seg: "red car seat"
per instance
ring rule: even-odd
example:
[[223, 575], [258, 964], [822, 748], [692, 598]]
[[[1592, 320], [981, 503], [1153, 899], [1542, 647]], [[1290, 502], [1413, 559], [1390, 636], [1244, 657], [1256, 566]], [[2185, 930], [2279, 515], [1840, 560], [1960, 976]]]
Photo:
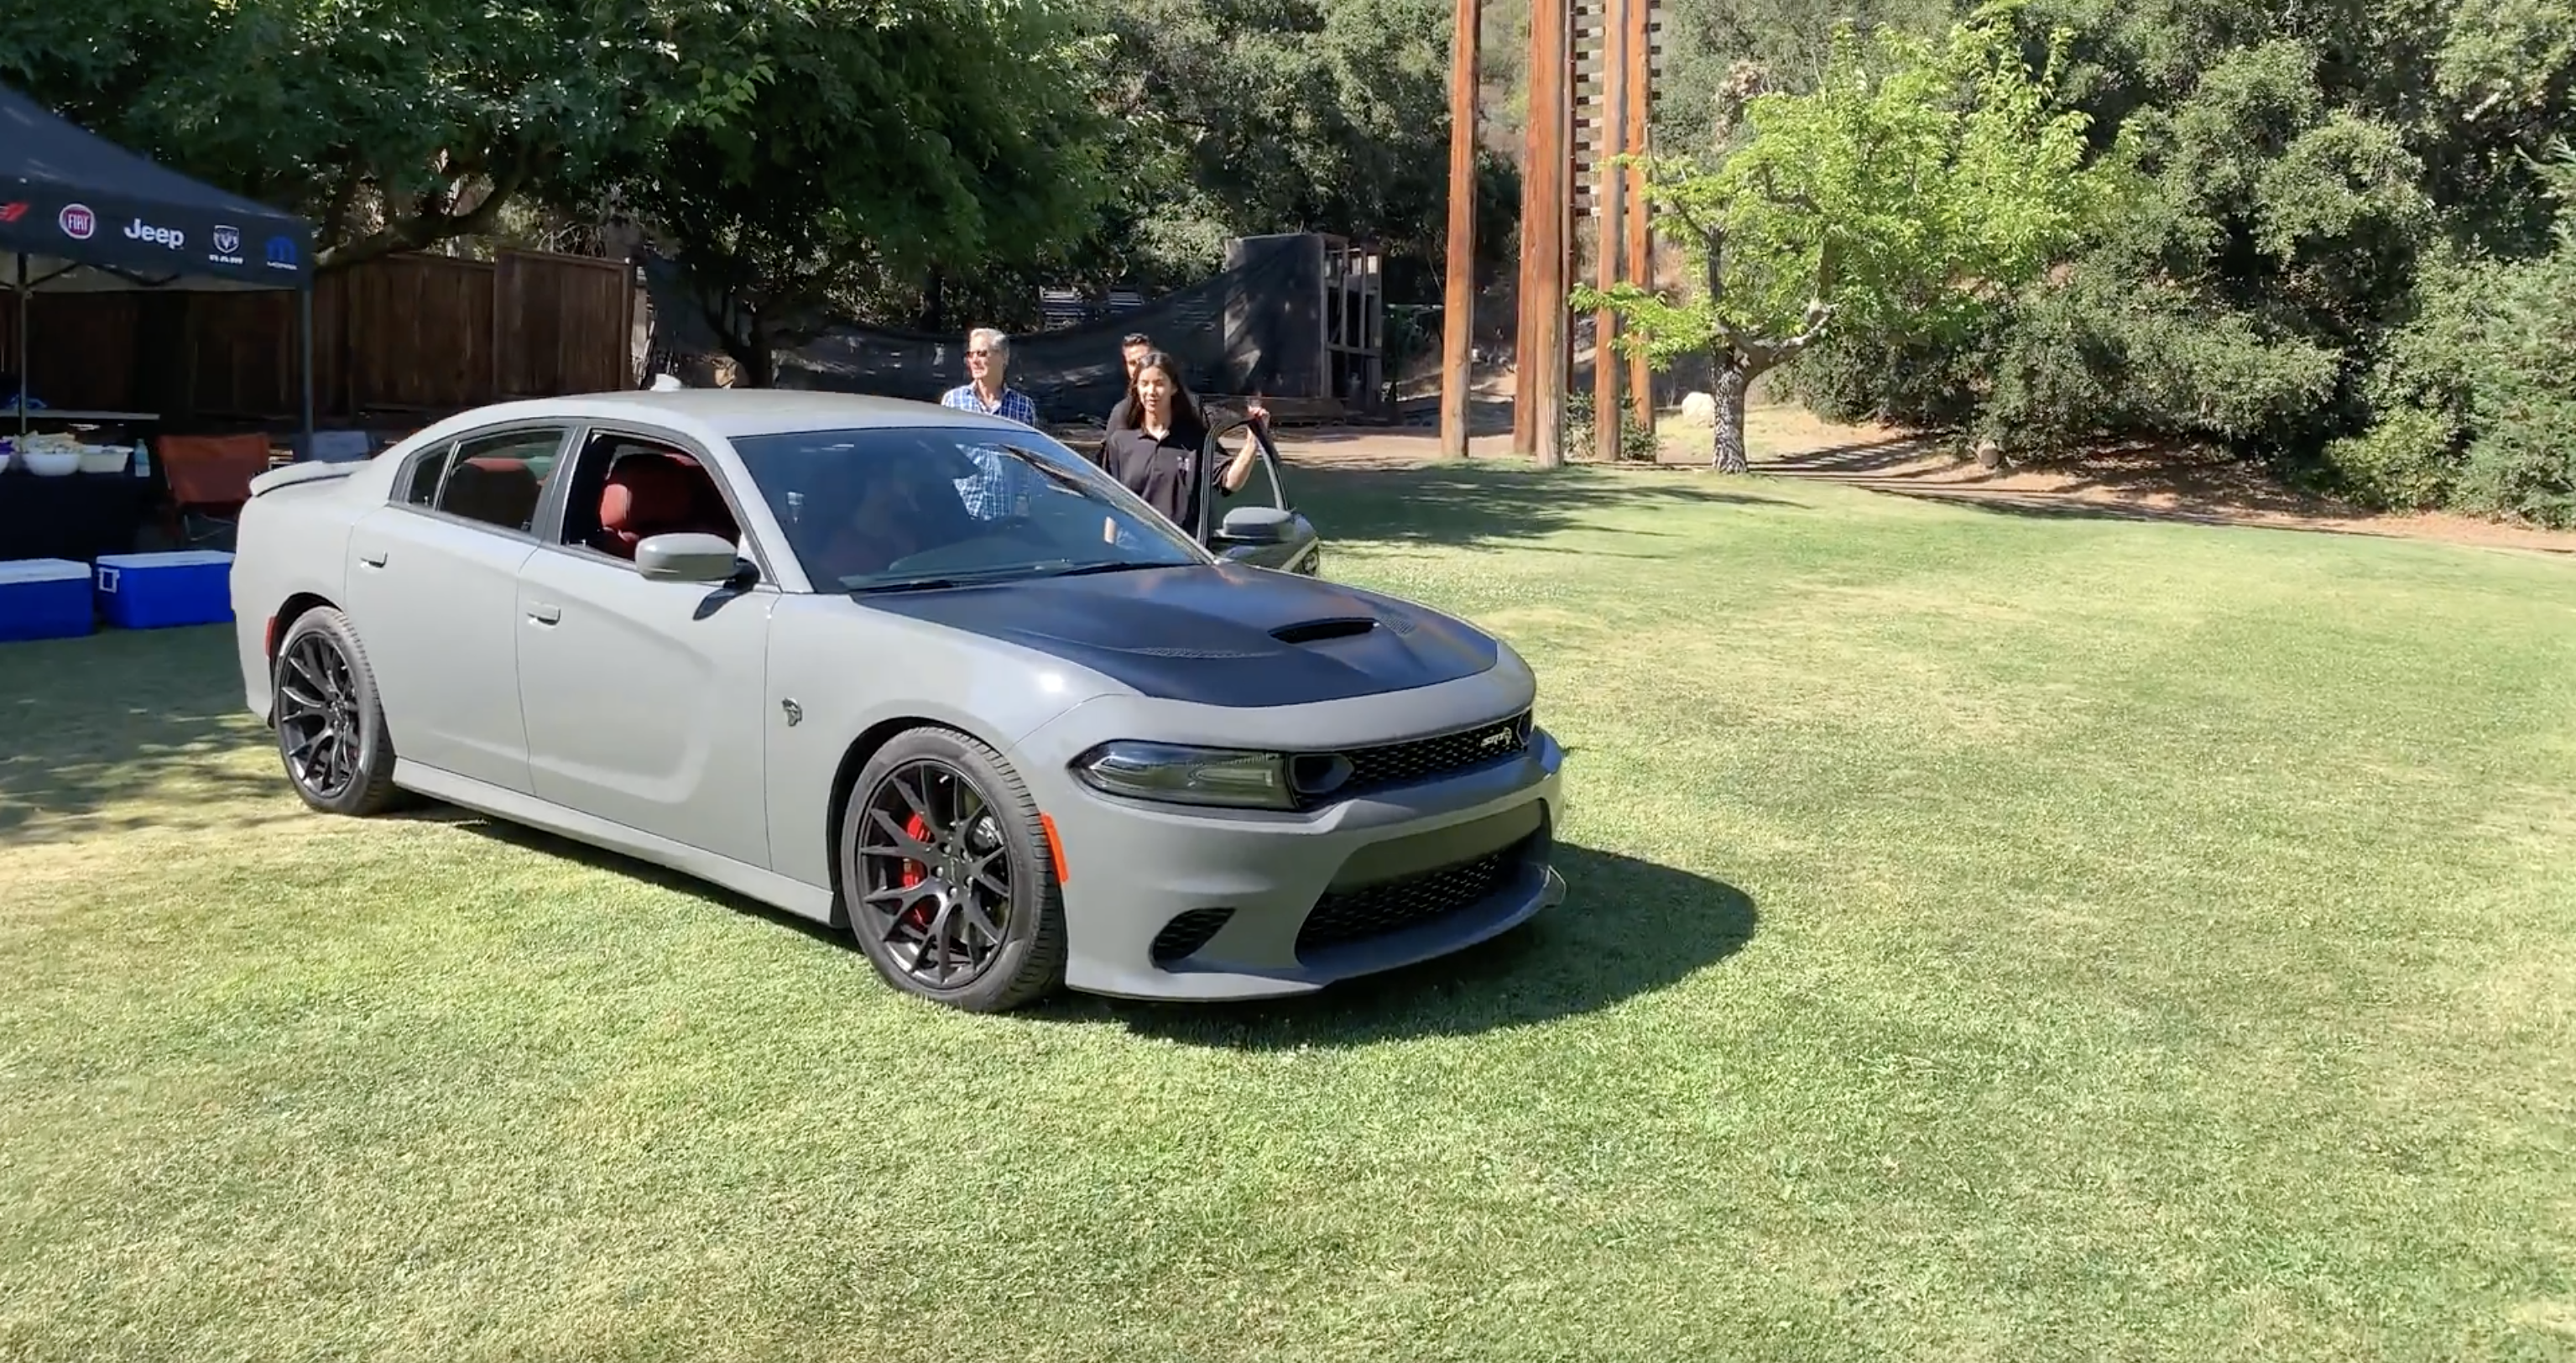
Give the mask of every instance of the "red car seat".
[[739, 532], [710, 476], [693, 462], [658, 453], [642, 452], [622, 456], [609, 471], [598, 506], [600, 533], [593, 546], [631, 562], [636, 545], [644, 538], [665, 533], [707, 533], [739, 544]]

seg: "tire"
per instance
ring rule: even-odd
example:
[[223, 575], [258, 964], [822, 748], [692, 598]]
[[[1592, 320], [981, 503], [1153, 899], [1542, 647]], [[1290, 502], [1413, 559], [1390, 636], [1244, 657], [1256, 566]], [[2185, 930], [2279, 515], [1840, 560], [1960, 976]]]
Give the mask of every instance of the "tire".
[[1060, 887], [1033, 800], [1018, 775], [994, 749], [967, 735], [947, 728], [919, 727], [898, 734], [870, 758], [851, 787], [837, 837], [844, 925], [883, 978], [903, 992], [971, 1013], [1002, 1013], [1045, 998], [1062, 988], [1068, 951]]
[[319, 606], [299, 616], [280, 645], [272, 667], [271, 713], [281, 760], [291, 784], [309, 807], [324, 813], [354, 817], [370, 816], [389, 807], [398, 795], [392, 779], [396, 758], [368, 658], [348, 618], [337, 609]]

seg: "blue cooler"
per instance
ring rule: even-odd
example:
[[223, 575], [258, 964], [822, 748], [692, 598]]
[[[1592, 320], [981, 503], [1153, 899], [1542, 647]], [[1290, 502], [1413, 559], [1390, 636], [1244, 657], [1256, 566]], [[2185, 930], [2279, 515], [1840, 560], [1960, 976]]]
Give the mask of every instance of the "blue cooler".
[[82, 636], [93, 633], [95, 625], [89, 566], [76, 560], [33, 559], [0, 561], [0, 641], [26, 640]]
[[110, 623], [121, 628], [140, 629], [220, 623], [232, 620], [228, 580], [234, 555], [218, 551], [175, 551], [171, 552], [103, 555], [96, 559], [95, 589], [98, 609]]

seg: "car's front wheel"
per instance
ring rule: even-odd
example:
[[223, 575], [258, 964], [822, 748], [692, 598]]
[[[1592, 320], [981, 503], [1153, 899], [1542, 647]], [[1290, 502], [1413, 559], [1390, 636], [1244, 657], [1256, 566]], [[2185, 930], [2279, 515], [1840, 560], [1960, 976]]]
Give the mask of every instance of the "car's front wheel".
[[318, 607], [298, 616], [282, 642], [272, 669], [272, 715], [281, 757], [292, 785], [307, 804], [320, 812], [362, 817], [382, 810], [397, 796], [392, 777], [396, 754], [385, 724], [371, 667], [349, 619], [337, 609]]
[[882, 976], [904, 991], [971, 1012], [998, 1012], [1022, 1006], [1056, 991], [1064, 979], [1067, 947], [1060, 888], [1034, 801], [1007, 761], [987, 745], [954, 730], [924, 726], [899, 734], [874, 754], [853, 785], [839, 832], [843, 903], [850, 931]]

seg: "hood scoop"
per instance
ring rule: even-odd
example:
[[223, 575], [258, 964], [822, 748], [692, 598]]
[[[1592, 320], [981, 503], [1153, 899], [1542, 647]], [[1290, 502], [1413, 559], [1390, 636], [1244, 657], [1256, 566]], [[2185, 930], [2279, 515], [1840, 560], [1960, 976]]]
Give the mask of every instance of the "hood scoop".
[[1284, 625], [1270, 631], [1270, 636], [1286, 644], [1304, 644], [1365, 634], [1377, 626], [1378, 621], [1364, 616], [1320, 618]]

